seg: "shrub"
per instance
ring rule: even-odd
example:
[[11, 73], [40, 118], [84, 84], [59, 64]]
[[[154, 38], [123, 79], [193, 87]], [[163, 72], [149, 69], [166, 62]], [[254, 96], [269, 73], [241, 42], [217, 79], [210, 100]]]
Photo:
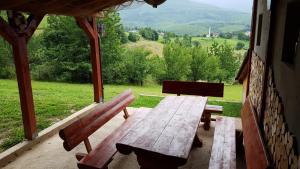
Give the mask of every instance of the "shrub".
[[137, 42], [140, 38], [140, 36], [136, 33], [130, 32], [128, 38], [129, 41], [133, 42]]
[[244, 48], [245, 44], [241, 42], [238, 42], [235, 47], [236, 50], [240, 50]]

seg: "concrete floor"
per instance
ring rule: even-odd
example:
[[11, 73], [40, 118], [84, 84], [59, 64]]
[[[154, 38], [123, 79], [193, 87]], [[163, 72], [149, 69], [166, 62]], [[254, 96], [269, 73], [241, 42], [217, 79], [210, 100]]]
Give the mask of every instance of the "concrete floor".
[[[57, 134], [45, 141], [35, 146], [30, 150], [26, 152], [19, 157], [17, 159], [6, 166], [2, 169], [75, 169], [78, 167], [76, 165], [77, 161], [75, 158], [75, 153], [80, 152], [86, 152], [85, 148], [83, 144], [81, 144], [69, 152], [65, 151], [63, 147], [63, 142]], [[200, 125], [198, 132], [198, 134], [203, 141], [203, 147], [199, 148], [193, 148], [191, 152], [188, 162], [183, 166], [179, 169], [198, 169], [202, 168], [204, 169], [208, 168], [211, 151], [214, 129], [214, 124], [212, 121], [212, 128], [208, 131], [204, 131]], [[122, 115], [124, 114], [120, 113], [116, 117], [111, 120], [105, 125], [91, 136], [90, 139], [92, 146], [99, 142], [108, 135], [124, 121]], [[135, 154], [133, 153], [129, 155], [124, 155], [117, 153], [115, 156], [113, 161], [109, 164], [109, 169], [139, 169]], [[132, 112], [137, 111], [133, 107], [127, 110], [132, 113]], [[241, 121], [237, 120], [238, 128]]]

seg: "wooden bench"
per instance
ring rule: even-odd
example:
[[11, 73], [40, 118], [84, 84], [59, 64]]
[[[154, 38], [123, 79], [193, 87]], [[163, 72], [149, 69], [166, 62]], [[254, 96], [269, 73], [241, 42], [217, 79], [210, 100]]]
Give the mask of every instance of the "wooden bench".
[[241, 115], [243, 132], [244, 144], [246, 163], [248, 169], [262, 169], [273, 168], [269, 165], [271, 164], [268, 157], [262, 137], [260, 131], [255, 114], [253, 107], [249, 98], [247, 98], [243, 106]]
[[[78, 167], [82, 169], [107, 169], [107, 166], [112, 159], [113, 155], [117, 152], [115, 144], [121, 138], [125, 135], [131, 126], [135, 124], [145, 116], [149, 111], [146, 109], [141, 109], [129, 117], [129, 115], [125, 107], [134, 101], [134, 96], [130, 90], [124, 92], [115, 98], [111, 101], [106, 103], [101, 103], [88, 114], [82, 118], [74, 122], [70, 125], [63, 129], [59, 131], [59, 136], [64, 140], [63, 145], [66, 150], [70, 151], [82, 142], [84, 142], [88, 154], [81, 153], [77, 153], [76, 157], [78, 161]], [[93, 149], [92, 148], [90, 143], [88, 137], [116, 115], [123, 110], [124, 112], [124, 118], [126, 119], [122, 124], [122, 125], [115, 130]]]
[[209, 164], [209, 169], [235, 169], [236, 167], [236, 141], [235, 132], [236, 134], [235, 127], [235, 121], [233, 118], [227, 117], [221, 117], [216, 119], [215, 131], [214, 134], [213, 143], [210, 161]]
[[[222, 83], [213, 83], [199, 82], [179, 81], [163, 81], [163, 84], [162, 93], [167, 93], [181, 95], [179, 94], [191, 95], [206, 96], [219, 97], [223, 97], [224, 93], [224, 84]], [[210, 121], [216, 119], [211, 119], [211, 113], [217, 113], [221, 114], [223, 112], [223, 108], [222, 106], [212, 105], [206, 105], [201, 121], [204, 122], [204, 128], [205, 130], [209, 130], [210, 126]]]

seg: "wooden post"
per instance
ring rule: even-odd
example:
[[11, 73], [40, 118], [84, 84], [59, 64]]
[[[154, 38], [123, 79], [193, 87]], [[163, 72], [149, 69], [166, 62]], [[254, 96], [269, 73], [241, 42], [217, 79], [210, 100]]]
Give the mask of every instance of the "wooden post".
[[11, 12], [9, 16], [8, 15], [9, 20], [9, 24], [4, 20], [0, 17], [0, 35], [12, 45], [13, 52], [15, 65], [18, 84], [20, 101], [21, 107], [24, 130], [25, 138], [29, 140], [33, 139], [37, 136], [36, 121], [34, 107], [30, 75], [27, 46], [27, 43], [40, 22], [44, 16], [38, 16], [30, 15], [25, 26], [23, 24], [21, 29], [21, 25], [18, 25], [18, 23], [24, 23], [22, 22], [18, 22], [19, 19], [26, 19], [21, 13], [15, 12]]
[[94, 92], [94, 101], [98, 103], [103, 101], [103, 89], [102, 78], [101, 65], [100, 46], [98, 36], [96, 21], [96, 19], [94, 16], [89, 22], [87, 18], [81, 17], [76, 17], [76, 19], [79, 25], [85, 32], [88, 36], [90, 41], [91, 57], [92, 69], [92, 76]]

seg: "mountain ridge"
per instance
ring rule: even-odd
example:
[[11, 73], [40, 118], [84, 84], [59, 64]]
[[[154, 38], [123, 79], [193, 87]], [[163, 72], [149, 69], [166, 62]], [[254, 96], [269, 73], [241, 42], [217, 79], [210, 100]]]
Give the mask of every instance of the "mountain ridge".
[[183, 0], [167, 0], [166, 2], [157, 8], [153, 8], [146, 4], [132, 8], [124, 9], [119, 11], [123, 22], [124, 26], [129, 27], [151, 27], [155, 29], [173, 32], [179, 34], [184, 34], [197, 35], [207, 33], [209, 27], [211, 27], [213, 32], [229, 32], [248, 29], [250, 24], [250, 13], [236, 11], [225, 9], [211, 5], [193, 1], [189, 0], [181, 1]]

